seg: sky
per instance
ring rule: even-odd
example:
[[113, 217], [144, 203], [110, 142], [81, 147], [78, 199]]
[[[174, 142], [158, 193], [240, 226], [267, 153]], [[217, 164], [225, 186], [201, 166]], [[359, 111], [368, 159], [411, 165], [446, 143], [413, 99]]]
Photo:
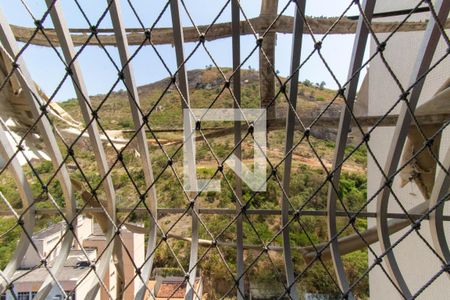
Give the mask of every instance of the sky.
[[[50, 47], [30, 46], [24, 54], [25, 62], [33, 78], [47, 95], [52, 95], [65, 73], [64, 66]], [[80, 54], [79, 59], [84, 78], [90, 95], [105, 94], [117, 78], [117, 72], [111, 62], [100, 47], [89, 46]], [[322, 54], [340, 82], [344, 82], [347, 76], [354, 36], [355, 35], [328, 35], [322, 45]], [[44, 0], [0, 0], [0, 8], [10, 24], [33, 27], [33, 19], [23, 4], [24, 2], [36, 19], [40, 19], [46, 9]], [[138, 86], [161, 80], [169, 75], [151, 47], [144, 47], [132, 61], [136, 82]], [[196, 25], [210, 24], [227, 2], [223, 0], [185, 0], [186, 7]], [[308, 79], [313, 82], [325, 81], [327, 87], [336, 88], [336, 84], [318, 56], [314, 55], [300, 70], [300, 80]], [[349, 6], [350, 1], [313, 0], [307, 1], [306, 16], [338, 16]], [[292, 34], [277, 34], [275, 67], [283, 77], [289, 74]], [[167, 0], [133, 0], [132, 3], [146, 27], [152, 26]], [[231, 37], [214, 41], [206, 41], [206, 46], [220, 67], [232, 67]], [[77, 7], [74, 0], [60, 0], [67, 23], [72, 28], [88, 28], [88, 24]], [[91, 23], [96, 23], [106, 6], [107, 0], [78, 0]], [[187, 63], [187, 70], [202, 68], [213, 63], [207, 56], [204, 50], [200, 47]], [[125, 27], [140, 27], [137, 19], [131, 10], [128, 0], [120, 0]], [[170, 45], [158, 45], [157, 49], [171, 70], [176, 70], [175, 49]], [[248, 18], [259, 16], [261, 3], [259, 0], [241, 0], [241, 5]], [[75, 90], [68, 79], [55, 96], [56, 101], [61, 101], [75, 97]], [[241, 36], [241, 60], [247, 57], [254, 45], [255, 41], [253, 36]], [[310, 35], [303, 35], [302, 60], [313, 50], [313, 43]], [[171, 27], [170, 9], [167, 9], [155, 27]], [[249, 59], [244, 68], [258, 69], [258, 54], [256, 51]], [[216, 22], [229, 22], [231, 18], [231, 7], [229, 4]], [[187, 15], [180, 4], [182, 26], [193, 26]], [[119, 66], [120, 62], [116, 47], [107, 47], [107, 50]], [[100, 28], [111, 28], [111, 21], [108, 14], [100, 24]], [[185, 43], [185, 56], [192, 52], [195, 43]], [[358, 9], [353, 5], [346, 15], [358, 15]], [[294, 7], [292, 3], [285, 12], [286, 15], [294, 15]], [[51, 19], [47, 18], [43, 27], [53, 28]], [[287, 4], [288, 0], [279, 0], [279, 11]], [[137, 48], [130, 45], [130, 54]], [[124, 87], [119, 85], [116, 90]], [[317, 34], [317, 39], [323, 38]]]

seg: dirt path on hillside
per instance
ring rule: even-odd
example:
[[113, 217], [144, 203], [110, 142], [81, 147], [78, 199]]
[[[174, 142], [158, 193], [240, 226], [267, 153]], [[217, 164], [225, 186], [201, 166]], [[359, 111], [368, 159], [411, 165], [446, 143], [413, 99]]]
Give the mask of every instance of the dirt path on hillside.
[[[315, 169], [323, 169], [323, 167], [319, 160], [315, 157], [308, 157], [293, 153], [292, 167], [295, 169], [301, 165], [305, 165]], [[342, 170], [346, 172], [353, 173], [362, 173], [366, 172], [366, 168], [355, 163], [346, 162], [343, 166]], [[267, 155], [270, 160], [272, 164], [276, 164], [280, 162], [285, 154], [278, 150], [272, 150], [268, 149]], [[217, 164], [214, 160], [208, 161], [197, 161], [197, 168], [216, 168]], [[322, 157], [321, 159], [328, 171], [331, 171], [332, 166], [332, 162], [328, 159]], [[253, 159], [243, 159], [243, 162], [248, 165], [253, 164]]]

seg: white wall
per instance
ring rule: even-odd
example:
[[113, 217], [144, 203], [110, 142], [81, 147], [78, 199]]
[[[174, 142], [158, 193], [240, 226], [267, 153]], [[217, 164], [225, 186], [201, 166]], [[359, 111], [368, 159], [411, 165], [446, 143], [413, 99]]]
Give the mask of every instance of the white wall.
[[[397, 246], [394, 251], [406, 281], [413, 294], [421, 287], [437, 272], [441, 269], [441, 265], [434, 255], [419, 238], [416, 233], [413, 233]], [[387, 45], [384, 55], [404, 87], [409, 85], [411, 71], [415, 63], [423, 34], [423, 32], [395, 33]], [[393, 104], [401, 94], [378, 55], [370, 65], [369, 74], [369, 115], [383, 115]], [[396, 291], [393, 286], [378, 266], [370, 274], [370, 299], [403, 299]], [[450, 75], [450, 62], [447, 58], [426, 78], [419, 104], [420, 105], [429, 99]], [[376, 129], [371, 136], [370, 145], [382, 167], [384, 166], [388, 150], [392, 141], [394, 128], [382, 127]], [[403, 205], [408, 209], [424, 201], [417, 186], [412, 183], [400, 189], [399, 178], [394, 181], [393, 189]], [[420, 299], [448, 299], [450, 294], [449, 276], [443, 275], [421, 294]], [[379, 187], [382, 178], [373, 158], [369, 157], [368, 164], [368, 198], [372, 196]], [[407, 0], [403, 1], [377, 0], [376, 12], [380, 12], [414, 7], [418, 1]], [[440, 153], [441, 157], [450, 145], [450, 133], [447, 129], [443, 135]], [[427, 240], [432, 244], [428, 223], [424, 221], [420, 231]], [[395, 203], [395, 199], [391, 196], [389, 203], [389, 212], [401, 212], [400, 207]], [[441, 41], [436, 52], [434, 60], [444, 54], [446, 50], [445, 42]], [[376, 199], [368, 206], [368, 211], [376, 212]], [[393, 243], [406, 231], [402, 231], [390, 237]], [[428, 13], [414, 16], [414, 20], [423, 19], [424, 14], [428, 19]], [[373, 248], [378, 255], [381, 253], [379, 245], [375, 244]], [[376, 46], [372, 39], [371, 44], [371, 54], [375, 52]], [[376, 225], [376, 219], [369, 219], [368, 226]], [[379, 34], [378, 38], [383, 41], [388, 34]], [[374, 257], [369, 254], [369, 264], [373, 263]], [[446, 223], [446, 231], [450, 233], [450, 224]], [[376, 20], [379, 21], [392, 21], [394, 18]], [[446, 214], [450, 213], [449, 205], [446, 205]], [[393, 113], [399, 113], [397, 108]]]
[[[88, 218], [82, 215], [78, 216], [76, 232], [77, 236], [77, 237], [81, 245], [83, 245], [83, 241], [90, 236], [93, 232], [93, 222], [91, 218]], [[76, 242], [74, 242], [74, 249], [80, 249], [80, 245]]]
[[40, 256], [38, 255], [42, 255], [43, 251], [43, 241], [41, 240], [36, 240], [34, 242], [38, 250], [39, 254], [36, 251], [33, 247], [29, 246], [25, 255], [20, 265], [21, 268], [30, 268], [36, 265], [40, 262]]

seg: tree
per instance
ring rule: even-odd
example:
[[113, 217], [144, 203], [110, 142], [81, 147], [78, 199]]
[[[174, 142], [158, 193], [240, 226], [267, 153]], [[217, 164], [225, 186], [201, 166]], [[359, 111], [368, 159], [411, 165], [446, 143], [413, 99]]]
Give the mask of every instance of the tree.
[[324, 81], [322, 81], [319, 86], [320, 90], [323, 90], [326, 85], [326, 82]]
[[303, 82], [304, 85], [308, 87], [310, 87], [312, 84], [313, 83], [309, 80], [307, 79], [306, 78]]

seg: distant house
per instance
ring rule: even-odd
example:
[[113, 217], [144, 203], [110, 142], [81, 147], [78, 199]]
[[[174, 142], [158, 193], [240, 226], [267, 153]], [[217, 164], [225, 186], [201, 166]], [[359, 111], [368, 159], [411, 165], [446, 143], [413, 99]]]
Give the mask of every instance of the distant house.
[[[84, 299], [91, 282], [84, 280], [90, 269], [90, 264], [96, 260], [98, 253], [102, 252], [106, 246], [106, 239], [98, 224], [94, 223], [92, 219], [80, 216], [77, 223], [76, 234], [83, 247], [82, 251], [78, 243], [74, 243], [62, 270], [55, 277], [70, 299]], [[9, 291], [1, 296], [1, 300], [17, 299], [24, 300], [33, 299], [49, 273], [46, 268], [40, 265], [41, 257], [48, 257], [48, 266], [51, 267], [60, 250], [60, 241], [66, 229], [64, 221], [52, 225], [32, 236], [36, 249], [30, 246], [20, 265], [20, 269], [14, 274], [14, 292], [16, 297]], [[125, 228], [121, 232], [121, 238], [132, 258], [127, 255], [123, 257], [125, 282], [130, 282], [134, 275], [134, 269], [131, 259], [138, 265], [144, 262], [145, 243], [143, 234], [132, 233]], [[116, 270], [112, 261], [103, 280], [105, 287], [111, 295], [115, 295]], [[54, 287], [48, 295], [47, 299], [57, 300], [64, 299], [63, 294], [58, 287]], [[124, 291], [124, 299], [133, 299], [135, 295], [137, 280]], [[95, 299], [109, 299], [108, 293], [101, 288]]]

